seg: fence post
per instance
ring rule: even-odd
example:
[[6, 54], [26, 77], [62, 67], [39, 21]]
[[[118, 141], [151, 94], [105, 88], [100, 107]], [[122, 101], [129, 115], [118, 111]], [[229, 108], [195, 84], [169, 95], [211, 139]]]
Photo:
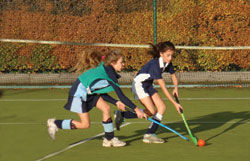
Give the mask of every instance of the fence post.
[[153, 30], [154, 44], [157, 44], [157, 0], [153, 0]]

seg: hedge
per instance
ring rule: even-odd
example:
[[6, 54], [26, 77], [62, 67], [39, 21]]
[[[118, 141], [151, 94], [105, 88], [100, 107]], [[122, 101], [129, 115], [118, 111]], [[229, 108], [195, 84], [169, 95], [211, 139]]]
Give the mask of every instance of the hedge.
[[[45, 0], [35, 0], [31, 1], [23, 0], [14, 0], [0, 3], [0, 38], [41, 40], [64, 41], [85, 42], [92, 43], [110, 43], [145, 44], [153, 42], [153, 12], [152, 1], [148, 1], [132, 0], [128, 1], [112, 0], [102, 0], [98, 1], [90, 0], [67, 0], [63, 1]], [[170, 40], [176, 45], [213, 46], [249, 46], [249, 29], [248, 25], [249, 19], [248, 13], [249, 7], [246, 0], [223, 0], [219, 1], [215, 0], [208, 1], [204, 0], [192, 0], [188, 1], [184, 0], [171, 0], [167, 1], [157, 1], [157, 19], [158, 41], [163, 41]], [[49, 45], [27, 44], [0, 43], [0, 72], [57, 72], [68, 71], [77, 61], [75, 57], [76, 53], [85, 49], [85, 47], [68, 45]], [[223, 51], [207, 50], [177, 50], [175, 56], [174, 63], [179, 71], [217, 71], [250, 70], [250, 57], [249, 50], [227, 50]], [[126, 59], [126, 70], [137, 70], [152, 57], [146, 56], [146, 49], [132, 48], [122, 48]], [[107, 51], [114, 48], [94, 47], [101, 51]]]

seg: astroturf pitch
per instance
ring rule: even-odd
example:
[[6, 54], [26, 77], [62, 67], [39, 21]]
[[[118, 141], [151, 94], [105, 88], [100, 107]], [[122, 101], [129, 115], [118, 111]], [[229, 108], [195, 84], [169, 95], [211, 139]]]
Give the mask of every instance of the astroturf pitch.
[[[163, 128], [159, 127], [157, 135], [166, 140], [166, 143], [160, 144], [146, 144], [142, 142], [143, 135], [151, 122], [141, 119], [131, 119], [125, 121], [126, 126], [122, 127], [120, 131], [115, 131], [115, 135], [120, 139], [127, 142], [128, 146], [119, 148], [106, 148], [102, 147], [102, 136], [94, 137], [104, 132], [101, 122], [101, 112], [94, 108], [90, 113], [90, 117], [92, 123], [90, 128], [85, 130], [61, 130], [57, 133], [55, 142], [51, 140], [47, 133], [46, 121], [48, 118], [55, 117], [59, 119], [77, 119], [77, 115], [68, 111], [63, 108], [67, 99], [68, 89], [23, 89], [1, 90], [2, 95], [0, 99], [0, 161], [33, 161], [37, 160], [56, 161], [79, 161], [83, 160], [92, 161], [164, 161], [212, 161], [244, 161], [249, 160], [250, 156], [249, 150], [250, 146], [250, 88], [196, 88], [184, 89], [180, 88], [179, 91], [181, 103], [184, 109], [184, 113], [188, 123], [192, 131], [197, 137], [205, 140], [207, 144], [205, 147], [197, 147], [190, 141], [186, 141], [173, 133]], [[179, 132], [190, 139], [181, 117], [176, 111], [173, 105], [165, 99], [167, 110], [162, 123], [170, 127]], [[134, 99], [130, 89], [122, 89], [129, 98]], [[111, 106], [113, 118], [113, 112], [116, 108]], [[141, 104], [137, 101], [133, 101], [138, 105]], [[161, 96], [163, 96], [160, 89], [158, 89]]]

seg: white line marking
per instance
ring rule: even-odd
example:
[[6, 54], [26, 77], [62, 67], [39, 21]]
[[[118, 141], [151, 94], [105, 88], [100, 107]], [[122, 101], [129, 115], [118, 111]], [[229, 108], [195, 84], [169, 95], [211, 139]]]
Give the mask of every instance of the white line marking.
[[[1, 99], [0, 102], [20, 102], [18, 101], [23, 102], [42, 102], [47, 101], [45, 102], [52, 101], [65, 101], [68, 99]], [[186, 101], [193, 100], [250, 100], [250, 97], [245, 97], [241, 98], [180, 98], [180, 100], [188, 100]], [[167, 98], [162, 98], [165, 100], [167, 100]], [[133, 100], [135, 99], [130, 99]]]
[[[74, 147], [84, 143], [88, 141], [96, 138], [105, 134], [103, 133], [105, 132], [98, 134], [92, 137], [86, 139], [77, 143], [71, 145], [59, 151], [52, 153], [41, 158], [35, 161], [40, 161], [50, 158], [66, 151]], [[122, 127], [129, 125], [131, 123], [126, 123], [121, 126]]]
[[250, 96], [249, 98], [182, 98], [179, 100], [250, 100]]
[[[36, 123], [22, 122], [0, 122], [0, 125], [45, 125], [48, 123]], [[91, 122], [91, 124], [103, 124], [100, 122]]]
[[47, 101], [45, 102], [50, 101], [65, 101], [68, 99], [3, 99], [1, 100], [0, 101], [1, 102], [19, 102], [17, 101], [23, 102], [27, 102], [25, 101], [30, 102], [40, 102]]
[[[250, 122], [250, 121], [245, 121], [241, 122], [235, 121], [230, 121], [226, 122], [220, 121], [215, 122], [217, 121], [202, 122], [204, 121], [200, 122], [194, 122], [190, 121], [187, 123], [192, 124], [236, 124], [234, 123], [239, 124], [249, 124]], [[45, 123], [19, 123], [3, 122], [1, 123], [0, 121], [0, 125], [45, 125]], [[183, 124], [183, 122], [179, 121], [173, 121], [169, 122], [165, 121], [160, 123], [167, 124]], [[147, 124], [151, 122], [143, 121], [145, 122], [139, 121], [137, 122], [128, 122], [126, 123], [133, 124]], [[102, 124], [99, 122], [91, 122], [91, 124]]]

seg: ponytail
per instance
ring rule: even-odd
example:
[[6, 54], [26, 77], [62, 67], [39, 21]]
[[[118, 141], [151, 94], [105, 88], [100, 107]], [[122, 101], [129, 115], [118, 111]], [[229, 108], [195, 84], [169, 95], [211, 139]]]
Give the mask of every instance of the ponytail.
[[70, 71], [79, 72], [77, 73], [82, 72], [83, 72], [91, 68], [95, 68], [96, 67], [101, 63], [102, 59], [102, 54], [99, 52], [94, 50], [88, 49], [80, 53], [78, 53], [77, 58], [76, 56], [77, 62]]
[[165, 41], [167, 42], [161, 42], [155, 45], [154, 44], [150, 44], [151, 48], [152, 49], [148, 51], [148, 54], [153, 56], [153, 58], [158, 58], [160, 57], [160, 53], [164, 52], [168, 50], [172, 50], [175, 51], [175, 47], [174, 44], [169, 41]]
[[158, 51], [157, 45], [155, 45], [150, 43], [149, 45], [150, 45], [152, 49], [149, 50], [148, 53], [150, 55], [154, 58], [159, 58], [160, 56], [159, 49]]

